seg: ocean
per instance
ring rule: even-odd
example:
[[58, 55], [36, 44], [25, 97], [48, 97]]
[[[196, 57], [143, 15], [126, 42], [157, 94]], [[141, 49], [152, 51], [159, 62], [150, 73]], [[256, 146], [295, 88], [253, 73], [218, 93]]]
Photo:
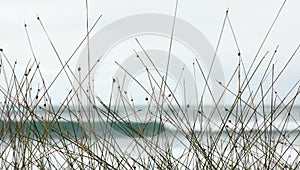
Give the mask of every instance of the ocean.
[[[0, 122], [1, 140], [0, 152], [8, 158], [12, 163], [15, 159], [11, 152], [15, 149], [21, 158], [23, 153], [14, 147], [16, 143], [20, 148], [33, 147], [40, 147], [47, 152], [48, 156], [57, 158], [60, 165], [68, 159], [61, 153], [70, 152], [83, 152], [83, 145], [98, 154], [111, 153], [130, 158], [139, 159], [151, 156], [158, 156], [164, 152], [171, 152], [178, 161], [184, 161], [192, 165], [194, 155], [190, 161], [186, 161], [189, 152], [195, 154], [197, 150], [201, 151], [214, 152], [214, 159], [218, 160], [220, 156], [227, 157], [242, 156], [246, 161], [246, 155], [252, 155], [253, 162], [267, 155], [280, 159], [292, 164], [300, 160], [300, 106], [273, 108], [269, 107], [264, 108], [260, 107], [256, 108], [248, 106], [231, 108], [223, 107], [216, 108], [208, 106], [200, 108], [196, 107], [174, 108], [150, 108], [146, 106], [136, 106], [132, 108], [115, 108], [109, 111], [103, 107], [94, 107], [80, 111], [73, 109], [63, 110], [56, 106], [51, 113], [43, 109], [38, 109], [34, 113], [22, 113], [16, 112], [7, 116], [3, 116]], [[36, 155], [42, 155], [41, 150], [37, 150]], [[41, 147], [44, 145], [51, 146], [52, 149]], [[0, 165], [6, 164], [1, 159]], [[205, 159], [203, 154], [200, 158]]]

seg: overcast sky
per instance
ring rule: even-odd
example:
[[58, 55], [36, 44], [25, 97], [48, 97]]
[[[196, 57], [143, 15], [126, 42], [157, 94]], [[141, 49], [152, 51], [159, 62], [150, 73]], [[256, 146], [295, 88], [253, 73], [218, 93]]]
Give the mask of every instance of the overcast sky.
[[[84, 0], [55, 0], [49, 1], [29, 0], [25, 1], [9, 0], [0, 0], [0, 48], [4, 49], [5, 53], [11, 61], [17, 60], [19, 70], [23, 70], [27, 62], [32, 56], [28, 45], [24, 28], [24, 22], [26, 22], [38, 60], [41, 61], [41, 67], [48, 83], [52, 80], [59, 69], [59, 62], [54, 53], [39, 23], [36, 19], [36, 15], [40, 16], [62, 59], [67, 60], [83, 38], [86, 32], [86, 12]], [[241, 50], [242, 56], [247, 66], [249, 66], [270, 26], [284, 0], [254, 0], [250, 1], [232, 0], [211, 0], [207, 1], [199, 0], [179, 0], [178, 12], [177, 16], [193, 25], [207, 37], [214, 48], [216, 46], [225, 14], [225, 10], [229, 9], [229, 15]], [[102, 28], [118, 19], [135, 14], [146, 13], [159, 13], [173, 15], [175, 6], [175, 0], [129, 0], [123, 1], [111, 0], [107, 1], [89, 0], [89, 20], [92, 24], [101, 13], [103, 16], [92, 34], [94, 34]], [[280, 69], [292, 54], [300, 42], [300, 14], [299, 10], [300, 4], [300, 0], [288, 0], [271, 33], [260, 53], [260, 57], [268, 51], [273, 51], [278, 44], [279, 46], [276, 62], [276, 68]], [[224, 37], [218, 52], [218, 56], [224, 71], [225, 78], [228, 79], [237, 63], [237, 50], [228, 25], [227, 25], [224, 31]], [[288, 68], [276, 86], [276, 89], [280, 95], [284, 96], [290, 87], [299, 80], [300, 76], [299, 72], [300, 54], [297, 54]], [[56, 92], [62, 92], [52, 96], [54, 100], [60, 102], [66, 95], [66, 90], [71, 89], [62, 77], [57, 82], [51, 91]], [[69, 65], [74, 69], [80, 53], [78, 52]]]

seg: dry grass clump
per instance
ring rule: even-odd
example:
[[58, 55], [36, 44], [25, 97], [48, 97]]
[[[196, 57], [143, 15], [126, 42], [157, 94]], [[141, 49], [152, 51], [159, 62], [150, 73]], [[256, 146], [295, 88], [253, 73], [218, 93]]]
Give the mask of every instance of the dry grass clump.
[[[300, 168], [299, 149], [299, 107], [294, 104], [299, 94], [299, 81], [293, 86], [288, 94], [282, 98], [276, 92], [274, 86], [298, 50], [299, 46], [288, 60], [282, 69], [276, 75], [274, 69], [274, 57], [277, 52], [278, 46], [267, 60], [268, 53], [260, 57], [260, 49], [249, 68], [245, 67], [241, 53], [238, 50], [239, 61], [232, 75], [227, 82], [218, 82], [224, 89], [219, 99], [211, 96], [212, 106], [205, 106], [202, 95], [196, 106], [182, 105], [167, 83], [165, 76], [160, 74], [154, 64], [154, 73], [146, 69], [152, 88], [148, 89], [124, 68], [124, 72], [149, 95], [144, 99], [149, 104], [145, 106], [136, 106], [133, 100], [121, 89], [122, 81], [113, 79], [112, 86], [119, 88], [118, 99], [105, 103], [101, 98], [85, 90], [80, 84], [90, 77], [86, 74], [81, 81], [77, 80], [73, 71], [67, 65], [77, 51], [78, 47], [67, 61], [63, 63], [60, 56], [56, 53], [62, 67], [51, 84], [45, 84], [40, 65], [35, 56], [27, 29], [25, 24], [26, 31], [34, 60], [29, 61], [22, 75], [16, 73], [17, 62], [10, 62], [2, 49], [0, 53], [0, 73], [1, 79], [0, 90], [2, 97], [0, 111], [0, 128], [1, 132], [0, 143], [0, 169], [133, 169], [221, 169], [276, 169], [296, 169]], [[53, 105], [49, 91], [57, 78], [65, 74], [71, 85], [71, 89], [59, 106]], [[230, 25], [231, 32], [239, 49], [232, 26], [227, 13], [222, 28], [220, 39], [223, 35], [223, 29], [226, 24]], [[231, 95], [234, 99], [230, 105], [225, 106], [219, 101], [226, 95]], [[203, 91], [211, 91], [209, 84], [209, 75], [201, 74], [207, 85]], [[55, 52], [55, 47], [47, 33], [39, 17], [38, 19]], [[145, 114], [144, 121], [137, 122], [140, 111]], [[278, 16], [277, 16], [269, 30], [261, 46], [262, 47]], [[83, 95], [87, 97], [89, 103], [84, 106], [82, 99]], [[239, 84], [237, 89], [230, 88], [233, 83]], [[251, 86], [252, 82], [259, 80], [256, 87]], [[196, 60], [196, 68], [201, 70], [200, 64]], [[72, 79], [77, 81], [78, 87], [73, 84]], [[87, 35], [79, 46], [90, 37]], [[153, 74], [160, 75], [159, 79], [154, 78]], [[98, 63], [92, 63], [91, 70]], [[263, 74], [258, 73], [259, 68], [263, 70]]]

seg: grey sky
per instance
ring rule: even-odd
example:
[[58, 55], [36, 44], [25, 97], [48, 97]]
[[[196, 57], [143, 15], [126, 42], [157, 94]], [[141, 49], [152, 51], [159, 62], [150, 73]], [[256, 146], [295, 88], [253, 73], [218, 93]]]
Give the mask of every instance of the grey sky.
[[[36, 13], [40, 16], [60, 55], [64, 61], [68, 58], [85, 35], [85, 1], [58, 0], [41, 2], [37, 0], [23, 1], [9, 0], [11, 1], [0, 0], [0, 48], [4, 49], [6, 54], [12, 60], [18, 60], [19, 64], [19, 69], [22, 70], [27, 62], [32, 56], [26, 38], [25, 31], [23, 25], [25, 20], [28, 26], [36, 54], [41, 62], [42, 70], [46, 77], [46, 81], [50, 82], [59, 70], [59, 63], [36, 18]], [[209, 40], [215, 48], [227, 7], [230, 11], [229, 15], [235, 31], [241, 50], [243, 58], [247, 66], [256, 53], [266, 33], [284, 0], [254, 0], [250, 1], [230, 0], [212, 0], [208, 1], [198, 0], [179, 0], [178, 16], [192, 24], [200, 30]], [[175, 0], [133, 0], [119, 1], [115, 0], [105, 1], [89, 0], [89, 19], [91, 24], [101, 13], [103, 17], [95, 29], [94, 33], [106, 25], [122, 17], [142, 13], [160, 13], [173, 15], [175, 4]], [[296, 0], [288, 0], [276, 24], [259, 56], [261, 57], [268, 50], [273, 51], [278, 44], [279, 50], [277, 56], [276, 68], [280, 69], [296, 48], [300, 42], [300, 13], [299, 11], [300, 1]], [[233, 70], [237, 63], [237, 51], [228, 24], [225, 29], [224, 35], [218, 55], [223, 67], [226, 79], [231, 75]], [[276, 87], [279, 94], [284, 95], [288, 90], [300, 77], [299, 71], [300, 55], [298, 53]], [[70, 86], [67, 86], [62, 77], [57, 82], [52, 91], [60, 91], [62, 95], [52, 96], [58, 102], [62, 100]], [[80, 53], [77, 54], [70, 64], [75, 70], [76, 60]]]

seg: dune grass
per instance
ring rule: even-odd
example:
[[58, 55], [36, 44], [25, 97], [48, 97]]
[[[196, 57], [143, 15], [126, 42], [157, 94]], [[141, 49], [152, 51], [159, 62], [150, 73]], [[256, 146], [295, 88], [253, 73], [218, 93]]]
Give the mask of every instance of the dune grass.
[[[160, 76], [159, 80], [153, 77], [153, 73], [147, 69], [147, 75], [153, 89], [148, 89], [124, 68], [126, 75], [143, 88], [148, 95], [145, 100], [149, 104], [140, 108], [134, 104], [135, 101], [122, 90], [122, 80], [112, 79], [112, 88], [119, 88], [118, 98], [106, 103], [100, 97], [86, 92], [80, 85], [77, 89], [71, 80], [75, 78], [73, 70], [68, 67], [69, 62], [83, 43], [89, 38], [89, 34], [93, 27], [89, 30], [87, 35], [67, 61], [63, 63], [60, 56], [56, 53], [61, 65], [61, 69], [50, 84], [45, 84], [42, 69], [35, 55], [26, 26], [25, 27], [34, 60], [28, 62], [22, 75], [16, 73], [18, 62], [10, 62], [2, 49], [0, 53], [1, 64], [0, 69], [1, 82], [0, 91], [3, 98], [1, 102], [0, 131], [0, 169], [296, 169], [300, 168], [299, 147], [299, 119], [297, 115], [300, 109], [295, 103], [299, 94], [299, 80], [283, 98], [278, 95], [274, 88], [278, 80], [282, 75], [297, 52], [299, 47], [297, 47], [282, 69], [275, 75], [274, 66], [274, 57], [277, 53], [278, 47], [270, 54], [261, 55], [259, 49], [249, 68], [245, 66], [232, 25], [229, 19], [227, 10], [223, 26], [228, 23], [238, 48], [237, 56], [239, 60], [231, 77], [227, 77], [227, 82], [218, 82], [224, 89], [220, 98], [213, 97], [209, 83], [209, 75], [201, 74], [207, 85], [201, 90], [209, 91], [214, 105], [206, 106], [202, 95], [197, 106], [182, 105], [167, 83], [166, 76], [161, 75], [154, 64], [154, 68]], [[49, 91], [58, 77], [64, 74], [72, 86], [69, 92], [59, 106], [53, 105]], [[128, 118], [137, 114], [142, 110], [148, 117], [149, 122], [139, 123]], [[221, 99], [226, 95], [233, 96], [234, 100], [228, 105], [220, 104]], [[37, 17], [55, 53], [55, 48], [40, 18]], [[83, 105], [82, 95], [88, 96], [88, 105]], [[262, 43], [262, 47], [278, 16], [274, 21]], [[195, 68], [201, 70], [199, 61], [195, 61]], [[230, 88], [233, 83], [239, 84], [237, 89]], [[251, 87], [252, 82], [258, 80], [257, 86]], [[98, 63], [91, 63], [91, 70]], [[87, 74], [82, 81], [90, 78]], [[257, 71], [263, 69], [263, 74]], [[81, 80], [75, 80], [81, 85]], [[168, 90], [172, 94], [165, 94]], [[192, 120], [189, 114], [194, 115]], [[223, 36], [221, 32], [219, 39]]]

